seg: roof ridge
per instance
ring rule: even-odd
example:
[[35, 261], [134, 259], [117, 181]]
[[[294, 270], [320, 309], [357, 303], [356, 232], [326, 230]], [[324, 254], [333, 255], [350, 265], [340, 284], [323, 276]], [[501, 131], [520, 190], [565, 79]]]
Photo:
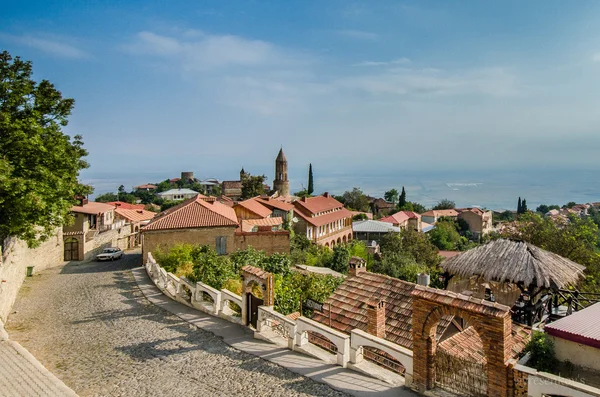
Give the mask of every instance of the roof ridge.
[[163, 212], [158, 214], [147, 226], [149, 226], [157, 221], [165, 218], [166, 217], [176, 213], [185, 208], [190, 204], [197, 200], [199, 196], [196, 196], [188, 199], [179, 204], [164, 211]]

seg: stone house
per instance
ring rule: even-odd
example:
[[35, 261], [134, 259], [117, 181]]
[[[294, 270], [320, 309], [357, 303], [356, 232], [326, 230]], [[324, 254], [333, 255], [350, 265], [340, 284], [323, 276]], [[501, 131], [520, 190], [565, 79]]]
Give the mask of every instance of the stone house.
[[142, 237], [142, 248], [143, 260], [147, 261], [148, 253], [158, 248], [167, 249], [179, 243], [186, 243], [200, 245], [207, 245], [215, 249], [218, 253], [223, 255], [252, 246], [269, 254], [276, 252], [289, 252], [290, 247], [289, 232], [285, 231], [272, 231], [270, 226], [268, 231], [263, 228], [257, 228], [256, 232], [249, 232], [242, 230], [234, 209], [222, 203], [214, 197], [209, 197], [198, 194], [193, 198], [189, 199], [159, 214], [141, 229]]
[[380, 219], [381, 222], [385, 222], [390, 223], [394, 226], [404, 229], [411, 228], [418, 231], [422, 231], [422, 224], [421, 215], [418, 214], [412, 211], [400, 211], [388, 216]]
[[475, 238], [479, 238], [489, 233], [493, 230], [492, 219], [492, 211], [485, 211], [476, 207], [471, 208], [458, 209], [458, 219], [462, 219], [468, 224], [469, 230]]
[[421, 215], [421, 221], [433, 225], [442, 217], [450, 218], [454, 220], [458, 219], [459, 212], [454, 209], [447, 209], [443, 210], [430, 210], [422, 214]]
[[64, 261], [78, 261], [91, 259], [104, 248], [113, 246], [117, 246], [123, 249], [128, 248], [128, 237], [130, 233], [126, 226], [126, 220], [116, 218], [115, 207], [109, 204], [90, 201], [86, 198], [79, 198], [79, 203], [71, 208], [71, 212], [74, 218], [73, 224], [63, 227], [64, 253]]
[[370, 204], [372, 212], [375, 216], [380, 216], [383, 214], [387, 214], [391, 211], [397, 206], [393, 203], [388, 202], [381, 198], [373, 198]]
[[310, 240], [319, 245], [330, 247], [343, 243], [349, 242], [353, 239], [352, 228], [352, 213], [348, 210], [342, 204], [327, 193], [321, 196], [311, 197], [304, 197], [293, 202], [296, 221], [294, 225], [294, 230], [298, 233], [302, 233]]

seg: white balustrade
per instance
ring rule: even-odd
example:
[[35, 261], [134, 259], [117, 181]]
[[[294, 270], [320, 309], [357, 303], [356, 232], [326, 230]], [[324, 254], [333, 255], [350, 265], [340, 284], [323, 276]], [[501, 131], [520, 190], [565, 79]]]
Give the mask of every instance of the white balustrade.
[[345, 368], [349, 360], [350, 348], [350, 336], [310, 319], [303, 317], [299, 317], [296, 322], [296, 328], [295, 347], [305, 348], [310, 343], [308, 340], [308, 331], [319, 333], [331, 341], [337, 348], [337, 355], [336, 360], [337, 364]]
[[384, 339], [377, 337], [359, 329], [354, 329], [351, 331], [350, 350], [350, 362], [354, 364], [360, 363], [363, 359], [363, 347], [371, 347], [385, 352], [401, 363], [405, 370], [405, 385], [409, 387], [412, 383], [413, 371], [413, 351]]
[[[221, 310], [221, 292], [207, 285], [200, 282], [197, 282], [193, 293], [192, 306], [209, 314], [214, 315], [218, 315]], [[210, 296], [212, 302], [210, 302], [203, 297], [204, 293]]]
[[286, 340], [289, 348], [293, 350], [294, 343], [296, 332], [296, 321], [293, 320], [277, 312], [270, 306], [260, 306], [258, 309], [257, 332], [260, 333], [269, 330], [273, 331], [278, 336]]
[[228, 302], [232, 302], [239, 306], [241, 310], [242, 306], [242, 297], [226, 289], [221, 289], [221, 296], [220, 309], [219, 316], [232, 322], [241, 323], [241, 311], [240, 312], [238, 317], [233, 310], [228, 307]]

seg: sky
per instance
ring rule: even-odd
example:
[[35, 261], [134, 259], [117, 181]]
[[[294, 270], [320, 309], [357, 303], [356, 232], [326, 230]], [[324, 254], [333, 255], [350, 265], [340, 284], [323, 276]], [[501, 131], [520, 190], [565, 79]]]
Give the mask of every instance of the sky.
[[273, 176], [273, 160], [283, 146], [292, 172], [305, 173], [309, 163], [323, 175], [420, 171], [554, 169], [594, 169], [600, 165], [600, 2], [594, 1], [452, 1], [155, 1], [4, 1], [0, 15], [0, 49], [33, 62], [34, 78], [50, 80], [67, 97], [75, 98], [76, 105], [65, 132], [83, 135], [91, 167], [81, 175], [89, 179], [109, 175], [136, 175], [140, 183], [152, 182], [154, 176], [175, 177], [181, 171], [193, 171], [202, 178], [234, 179], [242, 166], [251, 173]]

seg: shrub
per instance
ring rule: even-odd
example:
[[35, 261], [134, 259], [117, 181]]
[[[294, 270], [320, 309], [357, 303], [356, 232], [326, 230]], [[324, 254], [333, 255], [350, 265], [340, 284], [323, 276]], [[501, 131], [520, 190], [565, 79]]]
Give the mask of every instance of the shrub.
[[529, 342], [527, 344], [524, 350], [525, 353], [530, 352], [530, 360], [528, 364], [540, 371], [551, 372], [556, 368], [558, 361], [555, 355], [553, 342], [548, 338], [547, 334], [538, 331], [534, 331]]

